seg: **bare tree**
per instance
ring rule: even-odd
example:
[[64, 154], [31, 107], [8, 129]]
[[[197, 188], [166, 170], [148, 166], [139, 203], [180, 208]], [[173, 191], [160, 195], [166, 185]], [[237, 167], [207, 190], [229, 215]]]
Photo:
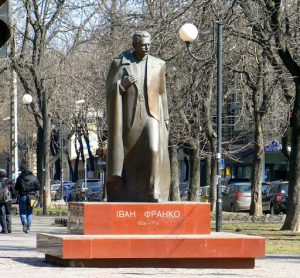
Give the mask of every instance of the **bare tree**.
[[[295, 86], [295, 98], [291, 121], [292, 131], [291, 153], [290, 162], [290, 177], [289, 198], [288, 213], [283, 228], [295, 231], [298, 231], [300, 226], [299, 215], [299, 207], [300, 189], [300, 181], [299, 177], [300, 169], [298, 148], [300, 135], [299, 131], [300, 121], [298, 115], [300, 107], [299, 101], [300, 97], [300, 86], [299, 77], [300, 71], [298, 63], [299, 57], [299, 49], [296, 42], [299, 37], [299, 31], [297, 27], [299, 22], [299, 1], [292, 1], [289, 3], [281, 1], [264, 0], [266, 1], [237, 1], [242, 7], [247, 19], [255, 30], [260, 43], [264, 41], [264, 46], [265, 52], [272, 65], [276, 67], [276, 57], [270, 54], [277, 52], [277, 53], [286, 69], [292, 76]], [[260, 22], [261, 17], [267, 21], [269, 25], [261, 27]], [[286, 97], [286, 90], [283, 82], [281, 82]], [[268, 30], [267, 34], [261, 31], [263, 29]], [[256, 13], [250, 13], [251, 9]]]
[[[291, 140], [290, 174], [289, 198], [287, 214], [282, 230], [300, 231], [300, 170], [300, 115], [300, 77], [299, 54], [299, 47], [297, 42], [299, 41], [299, 19], [300, 5], [299, 1], [292, 1], [290, 4], [280, 0], [266, 0], [264, 1], [270, 26], [273, 33], [278, 54], [286, 68], [293, 78], [296, 94], [292, 113], [291, 122], [292, 131]], [[288, 15], [295, 12], [297, 16], [293, 19]]]
[[[74, 1], [73, 5], [67, 5], [64, 0], [55, 1], [45, 0], [37, 2], [30, 0], [18, 2], [15, 8], [15, 15], [22, 14], [19, 18], [26, 18], [21, 22], [17, 22], [14, 29], [17, 41], [21, 43], [15, 54], [12, 64], [18, 75], [25, 92], [32, 95], [36, 100], [31, 104], [38, 127], [38, 143], [37, 147], [38, 165], [38, 177], [41, 182], [42, 180], [44, 212], [46, 212], [46, 208], [50, 203], [49, 166], [50, 129], [51, 115], [51, 105], [61, 77], [63, 73], [65, 57], [71, 53], [70, 49], [74, 50], [78, 44], [82, 43], [81, 38], [83, 29], [85, 28], [92, 17], [96, 14], [98, 7], [89, 5], [88, 1], [84, 2]], [[80, 11], [83, 19], [79, 25], [72, 26], [69, 19], [76, 14], [79, 15]], [[59, 50], [59, 44], [66, 47], [67, 51]]]

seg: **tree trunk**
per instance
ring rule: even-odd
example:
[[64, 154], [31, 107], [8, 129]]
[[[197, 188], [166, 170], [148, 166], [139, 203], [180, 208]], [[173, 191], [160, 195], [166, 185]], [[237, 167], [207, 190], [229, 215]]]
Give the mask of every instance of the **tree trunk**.
[[295, 85], [295, 90], [296, 92], [291, 122], [292, 127], [291, 146], [290, 166], [289, 175], [290, 173], [289, 182], [289, 197], [287, 213], [282, 229], [283, 230], [300, 231], [300, 159], [300, 68], [295, 58], [291, 54], [288, 47], [289, 47], [288, 38], [284, 36], [282, 32], [277, 30], [281, 30], [281, 23], [282, 9], [277, 9], [277, 8], [272, 1], [265, 1], [266, 8], [272, 15], [270, 18], [270, 22], [276, 42], [277, 51], [284, 65], [293, 78]]
[[[42, 129], [43, 128], [39, 127], [37, 129], [37, 146], [36, 150], [37, 160], [37, 177], [39, 181], [40, 185], [41, 185], [42, 185], [43, 173], [42, 154], [43, 142], [43, 136]], [[43, 194], [43, 190], [42, 186], [40, 186], [40, 189], [39, 194], [41, 202], [41, 206], [42, 206], [43, 198], [42, 199]]]
[[79, 169], [80, 153], [81, 155], [80, 148], [79, 150], [76, 142], [78, 141], [75, 138], [75, 146], [76, 158], [74, 164], [74, 172], [73, 172], [74, 174], [72, 178], [73, 178], [72, 181], [75, 182], [78, 180], [78, 173], [79, 175], [78, 171]]
[[198, 148], [194, 148], [192, 149], [191, 164], [191, 180], [189, 188], [188, 200], [191, 201], [199, 201], [199, 197], [200, 179], [200, 157]]
[[[61, 148], [59, 141], [60, 141], [59, 132], [58, 132], [55, 130], [53, 130], [51, 134], [50, 149], [52, 157], [55, 157], [59, 152], [60, 154], [60, 146]], [[61, 178], [61, 163], [60, 159], [56, 159], [54, 163], [54, 168], [55, 170], [53, 178], [55, 180], [60, 180]]]
[[189, 181], [190, 175], [190, 163], [188, 158], [189, 154], [188, 156], [189, 151], [188, 153], [187, 149], [184, 148], [183, 153], [184, 151], [184, 155], [185, 171], [185, 175], [184, 180], [185, 182]]
[[74, 172], [72, 164], [68, 150], [66, 150], [66, 155], [68, 163], [70, 174], [69, 178], [74, 182], [75, 181], [74, 178]]
[[210, 186], [211, 184], [211, 166], [212, 168], [211, 160], [211, 156], [208, 155], [205, 160], [205, 171], [206, 175], [205, 180], [205, 186]]
[[75, 182], [78, 180], [78, 176], [79, 164], [79, 157], [80, 157], [79, 153], [78, 153], [75, 160], [74, 165], [74, 173], [72, 181]]
[[291, 135], [290, 133], [290, 129], [288, 128], [287, 128], [281, 139], [282, 146], [282, 150], [281, 151], [285, 157], [289, 160], [290, 160], [290, 152], [288, 148], [288, 140]]
[[262, 189], [261, 185], [262, 177], [262, 168], [264, 157], [264, 153], [263, 130], [262, 121], [257, 114], [255, 121], [254, 147], [253, 164], [251, 176], [251, 188], [252, 186], [251, 198], [250, 215], [257, 216], [262, 216]]
[[296, 83], [296, 93], [293, 110], [291, 122], [292, 127], [291, 144], [291, 148], [289, 172], [290, 176], [289, 181], [289, 190], [288, 194], [289, 198], [286, 218], [282, 228], [282, 230], [300, 231], [300, 176], [300, 82], [299, 77]]
[[171, 148], [171, 178], [170, 193], [169, 197], [170, 201], [180, 201], [179, 182], [179, 175], [178, 158], [177, 153], [178, 155], [178, 147], [174, 145], [172, 145]]
[[212, 118], [212, 109], [213, 105], [212, 105], [214, 97], [214, 83], [215, 85], [214, 76], [214, 68], [215, 67], [211, 66], [207, 74], [208, 89], [207, 89], [203, 104], [202, 110], [204, 116], [203, 123], [205, 133], [207, 138], [209, 142], [209, 146], [211, 155], [211, 157], [206, 159], [211, 161], [206, 163], [210, 166], [210, 172], [207, 166], [206, 181], [207, 185], [210, 185], [210, 194], [211, 210], [214, 211], [216, 206], [216, 189], [217, 181], [216, 177], [217, 173], [217, 161], [215, 157], [217, 153], [217, 136], [216, 132], [213, 127]]
[[53, 179], [56, 180], [60, 180], [61, 178], [61, 162], [60, 160], [56, 160], [54, 164], [55, 171]]
[[[79, 149], [81, 158], [83, 165], [83, 169], [85, 166], [85, 160], [84, 149], [82, 139], [79, 135], [78, 137]], [[88, 165], [86, 165], [87, 167], [87, 172], [88, 170]]]
[[89, 137], [85, 135], [84, 134], [84, 139], [86, 143], [87, 148], [89, 157], [89, 162], [90, 168], [89, 170], [94, 172], [95, 170], [94, 156], [93, 155], [91, 151]]
[[[50, 185], [49, 164], [49, 159], [50, 141], [51, 140], [47, 139], [44, 145], [44, 132], [43, 128], [39, 127], [38, 126], [37, 143], [37, 177], [39, 181], [41, 186], [40, 189], [40, 199], [42, 203], [43, 209], [44, 207], [46, 208], [42, 212], [46, 213], [47, 208], [51, 203], [51, 190]], [[45, 156], [46, 160], [45, 165], [45, 169], [43, 169], [44, 164], [43, 161], [43, 150], [44, 146], [46, 150]], [[51, 121], [49, 119], [48, 126], [48, 133], [46, 134], [49, 134], [50, 124]], [[43, 176], [45, 173], [45, 184], [43, 181]], [[43, 194], [43, 191], [45, 191], [45, 198], [42, 198]], [[46, 202], [46, 206], [44, 206], [43, 202]]]
[[[49, 116], [47, 115], [48, 116], [46, 130], [47, 139], [45, 143], [46, 152], [45, 153], [45, 176], [45, 183], [46, 201], [46, 207], [49, 207], [51, 204], [51, 195], [50, 176], [50, 167], [49, 163], [50, 155], [50, 132], [51, 120]], [[46, 112], [48, 113], [47, 109]], [[43, 132], [45, 132], [44, 129]]]

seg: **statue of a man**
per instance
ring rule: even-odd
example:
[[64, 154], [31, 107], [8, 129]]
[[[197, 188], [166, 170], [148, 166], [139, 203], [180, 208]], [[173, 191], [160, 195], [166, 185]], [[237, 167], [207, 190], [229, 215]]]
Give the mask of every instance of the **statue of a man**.
[[133, 34], [133, 51], [126, 51], [112, 62], [107, 79], [107, 101], [108, 123], [107, 170], [107, 201], [142, 202], [160, 202], [168, 200], [170, 183], [170, 165], [168, 151], [168, 129], [169, 119], [165, 79], [165, 61], [149, 55], [151, 40], [150, 34], [144, 31], [140, 31]]

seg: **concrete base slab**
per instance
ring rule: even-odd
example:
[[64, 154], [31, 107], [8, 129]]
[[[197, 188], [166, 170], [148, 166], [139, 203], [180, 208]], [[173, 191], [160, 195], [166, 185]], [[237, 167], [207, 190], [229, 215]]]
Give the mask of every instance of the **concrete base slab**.
[[234, 259], [230, 258], [231, 259], [222, 258], [224, 259], [206, 259], [202, 258], [186, 259], [179, 258], [175, 259], [100, 259], [84, 260], [64, 259], [48, 255], [45, 255], [45, 258], [48, 263], [68, 267], [90, 267], [113, 268], [148, 267], [163, 268], [224, 268], [228, 269], [232, 268], [237, 269], [250, 269], [255, 267], [255, 259], [253, 258], [242, 259], [238, 258]]
[[68, 266], [127, 267], [145, 267], [224, 268], [253, 268], [255, 264], [255, 259], [265, 257], [265, 238], [218, 232], [211, 233], [210, 226], [210, 204], [188, 202], [176, 203], [166, 203], [70, 203], [68, 217], [68, 234], [52, 234], [42, 233], [37, 235], [37, 250], [45, 254], [47, 262]]
[[76, 266], [127, 267], [133, 266], [170, 267], [205, 267], [240, 268], [253, 268], [255, 263], [255, 258], [265, 257], [265, 239], [258, 237], [225, 233], [213, 233], [209, 235], [99, 235], [65, 235], [37, 234], [37, 250], [46, 254], [46, 260], [52, 263], [69, 266]]

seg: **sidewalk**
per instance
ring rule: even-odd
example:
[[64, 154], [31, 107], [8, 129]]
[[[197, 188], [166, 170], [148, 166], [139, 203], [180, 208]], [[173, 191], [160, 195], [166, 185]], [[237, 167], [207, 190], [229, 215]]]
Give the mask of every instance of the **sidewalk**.
[[294, 278], [299, 277], [300, 269], [300, 249], [298, 256], [280, 255], [270, 255], [265, 258], [256, 260], [256, 265], [255, 269], [184, 269], [180, 268], [176, 269], [164, 268], [86, 268], [65, 268], [47, 264], [44, 259], [44, 254], [38, 253], [35, 248], [36, 246], [36, 233], [46, 232], [55, 233], [66, 233], [66, 227], [59, 227], [53, 225], [55, 217], [34, 216], [32, 230], [28, 235], [22, 232], [20, 221], [18, 216], [13, 216], [13, 233], [6, 235], [0, 234], [0, 277], [19, 277], [42, 278], [53, 277], [57, 278], [64, 277], [78, 277], [82, 278], [87, 277], [98, 278], [133, 277], [153, 277], [157, 278], [172, 277], [180, 278], [211, 277], [260, 277], [285, 278], [283, 277]]

